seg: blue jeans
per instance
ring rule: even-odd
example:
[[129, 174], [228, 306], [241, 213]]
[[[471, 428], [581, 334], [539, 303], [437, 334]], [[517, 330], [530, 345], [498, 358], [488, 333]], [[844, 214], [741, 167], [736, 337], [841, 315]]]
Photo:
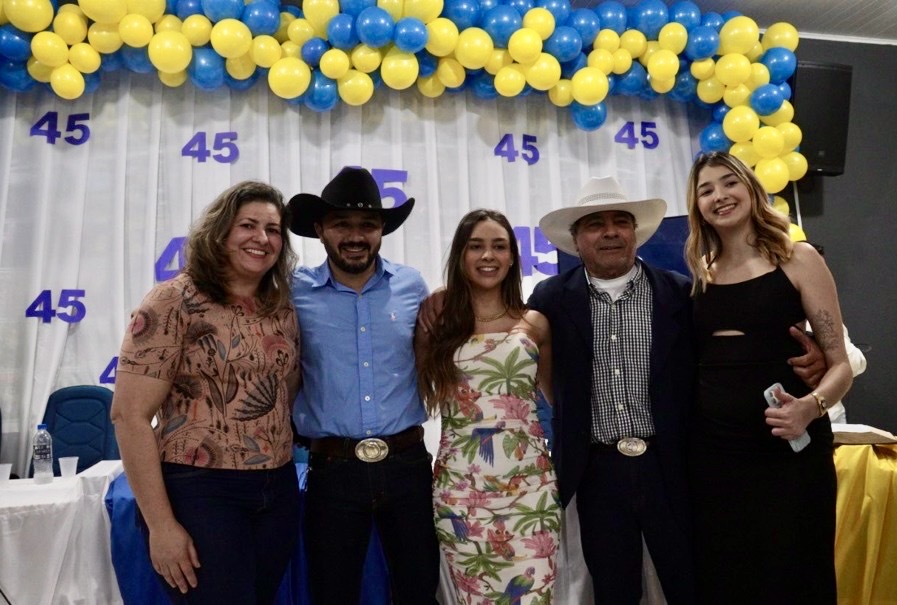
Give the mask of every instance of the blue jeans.
[[[173, 603], [218, 605], [225, 603], [269, 605], [273, 602], [298, 539], [300, 495], [294, 463], [290, 462], [276, 470], [258, 470], [209, 469], [169, 463], [162, 463], [163, 477], [175, 517], [192, 537], [202, 567], [196, 570], [198, 585], [184, 595], [163, 582]], [[141, 519], [142, 530], [147, 532]]]
[[313, 605], [353, 605], [359, 602], [363, 567], [373, 524], [375, 524], [382, 544], [389, 572], [392, 603], [396, 605], [434, 605], [439, 582], [439, 554], [432, 513], [432, 475], [429, 455], [421, 442], [377, 463], [311, 453], [305, 501], [304, 537], [309, 568], [309, 580]]

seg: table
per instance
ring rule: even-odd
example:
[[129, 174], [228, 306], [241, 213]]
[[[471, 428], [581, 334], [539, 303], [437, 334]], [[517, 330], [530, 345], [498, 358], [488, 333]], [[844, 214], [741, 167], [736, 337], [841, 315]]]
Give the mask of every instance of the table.
[[56, 478], [49, 484], [35, 484], [33, 479], [10, 480], [0, 486], [0, 585], [12, 605], [53, 605], [61, 603], [99, 603], [116, 605], [122, 602], [110, 561], [108, 535], [110, 526], [101, 503], [109, 484], [122, 470], [121, 461], [104, 461], [71, 478]]

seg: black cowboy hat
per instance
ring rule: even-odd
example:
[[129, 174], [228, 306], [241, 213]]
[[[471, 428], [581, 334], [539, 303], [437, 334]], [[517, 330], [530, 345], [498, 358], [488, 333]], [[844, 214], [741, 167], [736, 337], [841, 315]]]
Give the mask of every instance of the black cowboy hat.
[[292, 197], [289, 202], [289, 208], [292, 216], [290, 230], [300, 236], [318, 238], [314, 225], [320, 222], [328, 212], [343, 210], [364, 211], [375, 211], [383, 218], [384, 224], [382, 234], [386, 235], [397, 229], [409, 215], [414, 205], [414, 198], [410, 198], [401, 206], [390, 208], [383, 208], [378, 185], [370, 173], [363, 168], [345, 167], [324, 188], [320, 197], [313, 194], [301, 193]]

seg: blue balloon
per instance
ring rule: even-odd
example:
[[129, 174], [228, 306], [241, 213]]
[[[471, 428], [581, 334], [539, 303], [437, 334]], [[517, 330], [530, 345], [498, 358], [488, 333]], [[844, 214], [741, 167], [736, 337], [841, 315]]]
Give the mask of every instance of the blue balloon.
[[23, 32], [11, 24], [8, 23], [0, 26], [0, 55], [14, 62], [25, 62], [32, 56], [30, 44], [31, 44], [32, 34]]
[[339, 101], [337, 82], [325, 76], [319, 71], [315, 71], [309, 88], [304, 95], [304, 102], [307, 107], [317, 112], [325, 112], [331, 110]]
[[577, 30], [569, 26], [558, 26], [544, 44], [544, 51], [552, 55], [560, 62], [566, 62], [574, 59], [581, 54], [584, 44]]
[[510, 6], [519, 12], [521, 16], [525, 16], [526, 12], [531, 9], [535, 6], [534, 0], [508, 0], [506, 5]]
[[780, 109], [784, 101], [779, 88], [777, 84], [766, 84], [756, 88], [750, 95], [750, 106], [758, 115], [765, 116], [772, 114]]
[[641, 0], [632, 10], [632, 15], [633, 19], [631, 25], [635, 28], [644, 33], [648, 40], [657, 40], [661, 28], [668, 23], [668, 10], [666, 4], [661, 0]]
[[243, 91], [248, 90], [254, 86], [260, 77], [261, 69], [257, 69], [247, 78], [242, 80], [234, 78], [229, 74], [225, 72], [224, 79], [225, 85], [232, 90]]
[[701, 24], [701, 10], [695, 3], [688, 0], [683, 0], [673, 4], [669, 10], [669, 18], [670, 22], [680, 23], [689, 31]]
[[567, 24], [578, 32], [582, 41], [583, 48], [591, 47], [601, 27], [600, 20], [597, 15], [593, 10], [584, 8], [573, 9]]
[[710, 153], [714, 151], [728, 151], [732, 143], [726, 136], [723, 130], [722, 124], [717, 122], [713, 122], [703, 129], [699, 136], [699, 145], [703, 153]]
[[111, 72], [119, 70], [123, 67], [123, 62], [121, 57], [120, 48], [118, 51], [108, 54], [101, 54], [101, 59], [100, 70], [103, 72]]
[[119, 50], [122, 61], [125, 67], [132, 72], [145, 74], [155, 72], [156, 69], [151, 62], [148, 55], [148, 51], [147, 47], [137, 48], [131, 47], [127, 45], [123, 45]]
[[357, 18], [356, 23], [356, 28], [357, 34], [361, 42], [373, 48], [379, 48], [391, 42], [393, 38], [395, 27], [395, 22], [388, 12], [376, 6], [364, 9]]
[[203, 9], [200, 0], [177, 0], [175, 15], [183, 21], [188, 17], [197, 14], [203, 14]]
[[550, 12], [555, 18], [556, 25], [561, 25], [565, 24], [569, 18], [572, 11], [571, 5], [569, 0], [536, 0], [535, 5], [538, 7], [544, 8]]
[[405, 52], [416, 53], [424, 48], [428, 39], [428, 32], [425, 24], [420, 19], [413, 17], [406, 17], [401, 19], [396, 23], [394, 37], [396, 47]]
[[484, 99], [492, 99], [498, 97], [498, 92], [494, 85], [494, 79], [491, 75], [484, 71], [483, 71], [470, 79], [470, 86], [471, 90], [476, 97]]
[[718, 32], [724, 23], [724, 20], [720, 14], [715, 12], [708, 12], [703, 15], [701, 24], [705, 26], [710, 27], [714, 29]]
[[341, 14], [349, 15], [356, 18], [365, 8], [376, 6], [376, 0], [340, 0], [339, 4]]
[[588, 59], [585, 53], [581, 52], [578, 56], [569, 61], [561, 63], [562, 78], [571, 79], [576, 72], [580, 69], [588, 65]]
[[227, 18], [240, 19], [244, 10], [244, 4], [243, 0], [201, 0], [202, 12], [214, 23]]
[[245, 6], [241, 19], [247, 26], [250, 30], [253, 36], [266, 35], [272, 35], [276, 33], [280, 26], [280, 13], [278, 5], [270, 0], [255, 0]]
[[442, 16], [454, 22], [460, 31], [475, 26], [479, 23], [482, 14], [481, 5], [477, 0], [445, 0]]
[[314, 37], [306, 41], [301, 48], [301, 56], [303, 61], [313, 68], [318, 67], [322, 55], [330, 49], [330, 45], [324, 40], [318, 37]]
[[608, 95], [616, 94], [617, 83], [619, 78], [617, 74], [612, 73], [607, 75], [608, 83]]
[[209, 91], [220, 88], [224, 84], [226, 71], [225, 66], [225, 59], [209, 47], [193, 48], [193, 56], [187, 68], [187, 74], [193, 84], [198, 88]]
[[625, 33], [627, 22], [627, 14], [626, 7], [621, 3], [615, 0], [606, 0], [599, 4], [595, 11], [598, 16], [603, 29], [610, 29], [619, 34]]
[[685, 50], [685, 55], [693, 61], [705, 59], [715, 55], [719, 47], [719, 34], [717, 30], [710, 26], [702, 25], [694, 28], [689, 32]]
[[177, 11], [177, 0], [166, 0], [165, 14], [169, 14], [174, 15]]
[[382, 84], [382, 77], [379, 70], [376, 70], [368, 74], [372, 81], [375, 90], [381, 88]]
[[797, 65], [797, 59], [793, 52], [784, 47], [774, 47], [767, 50], [759, 61], [764, 64], [769, 71], [770, 77], [770, 82], [774, 84], [779, 84], [783, 82], [793, 75]]
[[479, 0], [480, 11], [481, 17], [481, 21], [490, 10], [501, 4], [500, 0]]
[[721, 16], [724, 23], [736, 17], [741, 16], [744, 14], [737, 10], [731, 10], [724, 12]]
[[304, 15], [301, 10], [298, 6], [292, 5], [281, 5], [282, 12], [288, 13], [296, 18], [300, 18]]
[[91, 73], [84, 73], [83, 75], [85, 86], [83, 94], [90, 94], [94, 92], [99, 88], [101, 81], [101, 72], [98, 70]]
[[792, 89], [788, 82], [786, 81], [779, 84], [778, 86], [783, 99], [786, 100], [790, 100], [792, 96]]
[[678, 102], [685, 103], [690, 103], [696, 98], [697, 80], [688, 70], [678, 72], [676, 78], [676, 82], [672, 90], [668, 94], [669, 97]]
[[522, 16], [513, 8], [506, 5], [498, 5], [487, 12], [483, 18], [482, 28], [487, 32], [492, 39], [496, 48], [507, 48], [508, 42], [512, 34], [522, 27]]
[[419, 77], [427, 77], [433, 74], [438, 67], [438, 60], [436, 57], [425, 51], [420, 51], [415, 54], [418, 61], [419, 69]]
[[30, 75], [24, 62], [5, 60], [0, 60], [0, 86], [1, 86], [13, 92], [25, 92], [31, 89], [37, 83]]
[[725, 102], [721, 101], [714, 105], [711, 114], [712, 118], [715, 122], [722, 123], [726, 114], [729, 112], [730, 108]]
[[618, 81], [617, 88], [620, 94], [631, 96], [638, 95], [645, 87], [647, 83], [647, 71], [639, 62], [634, 62], [629, 70], [624, 74], [623, 73]]
[[601, 127], [607, 119], [607, 112], [606, 105], [602, 102], [591, 106], [583, 105], [573, 100], [570, 106], [571, 115], [574, 122], [578, 128], [588, 131], [592, 131]]
[[327, 37], [330, 43], [334, 47], [346, 51], [350, 51], [356, 47], [360, 42], [356, 31], [355, 18], [348, 14], [338, 14], [331, 19], [327, 26]]

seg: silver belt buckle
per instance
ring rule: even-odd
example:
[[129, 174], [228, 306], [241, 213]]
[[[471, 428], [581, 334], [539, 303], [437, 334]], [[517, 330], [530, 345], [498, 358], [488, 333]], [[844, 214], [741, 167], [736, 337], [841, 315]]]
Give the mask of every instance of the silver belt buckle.
[[360, 441], [355, 448], [355, 455], [359, 460], [370, 463], [382, 461], [388, 455], [389, 449], [387, 444], [384, 440], [377, 438], [368, 438]]
[[644, 439], [636, 437], [627, 437], [619, 440], [616, 445], [619, 452], [625, 456], [634, 457], [643, 455], [646, 452], [648, 445]]

